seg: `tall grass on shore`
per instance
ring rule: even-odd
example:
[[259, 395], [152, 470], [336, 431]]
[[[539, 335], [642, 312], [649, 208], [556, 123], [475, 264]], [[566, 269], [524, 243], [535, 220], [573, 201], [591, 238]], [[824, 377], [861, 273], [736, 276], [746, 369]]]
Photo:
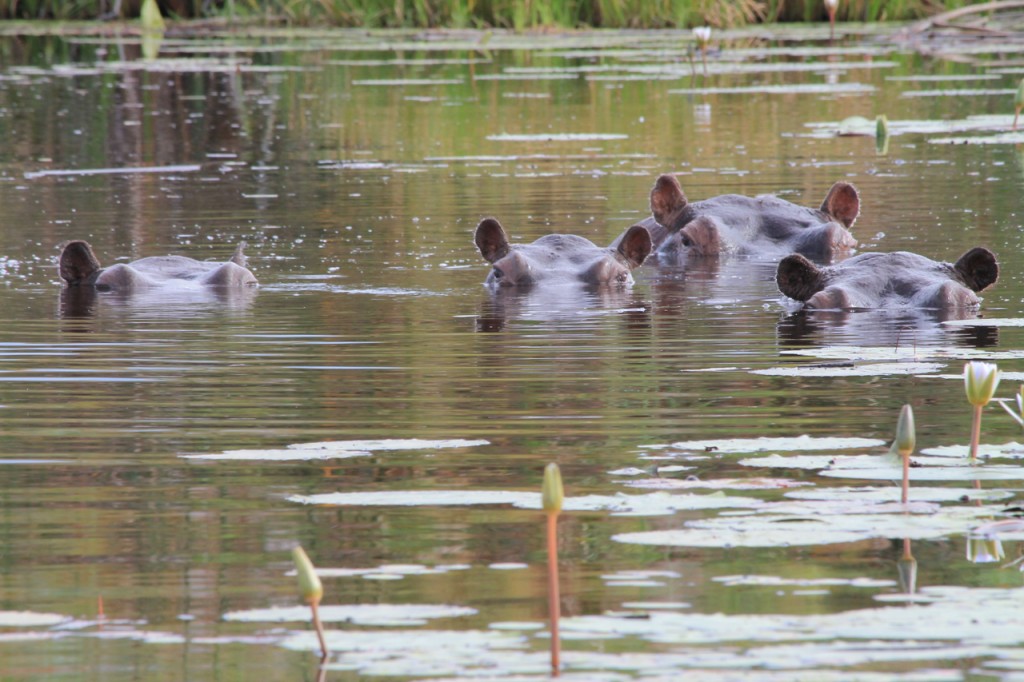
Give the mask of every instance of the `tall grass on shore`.
[[[303, 25], [330, 25], [356, 27], [447, 27], [451, 28], [490, 27], [523, 29], [544, 27], [657, 28], [684, 28], [699, 25], [726, 27], [769, 21], [823, 21], [827, 16], [822, 0], [158, 0], [163, 14], [172, 19], [220, 18], [233, 17]], [[138, 18], [142, 0], [0, 0], [0, 18], [78, 20]], [[838, 21], [877, 21], [913, 19], [969, 4], [977, 0], [840, 0], [837, 16]]]

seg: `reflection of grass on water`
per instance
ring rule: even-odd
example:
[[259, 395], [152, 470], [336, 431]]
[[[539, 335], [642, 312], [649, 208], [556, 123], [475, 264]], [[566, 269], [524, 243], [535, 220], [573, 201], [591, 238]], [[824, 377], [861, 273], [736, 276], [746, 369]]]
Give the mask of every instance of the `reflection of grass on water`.
[[[689, 27], [705, 24], [720, 27], [772, 21], [824, 21], [828, 19], [825, 3], [818, 1], [787, 2], [779, 0], [495, 0], [488, 2], [465, 0], [334, 0], [319, 2], [304, 0], [163, 0], [160, 4], [165, 15], [177, 18], [208, 18], [246, 17], [300, 24], [332, 24], [340, 26], [380, 27], [493, 27], [510, 28], [561, 27], [646, 28]], [[107, 0], [0, 0], [0, 18], [79, 20], [110, 17], [125, 19], [138, 17], [140, 0], [126, 0], [111, 3]], [[916, 0], [843, 0], [834, 14], [839, 21], [889, 21], [921, 18], [927, 7], [934, 8], [937, 3], [923, 3]], [[970, 3], [948, 0], [943, 5], [955, 7]]]

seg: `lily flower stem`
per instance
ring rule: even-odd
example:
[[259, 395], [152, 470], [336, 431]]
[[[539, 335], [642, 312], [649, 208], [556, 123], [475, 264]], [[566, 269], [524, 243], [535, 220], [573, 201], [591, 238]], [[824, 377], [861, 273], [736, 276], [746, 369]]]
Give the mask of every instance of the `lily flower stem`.
[[978, 447], [980, 440], [980, 434], [982, 410], [982, 406], [975, 406], [971, 435], [970, 452], [969, 458], [972, 464], [976, 463]]
[[321, 663], [325, 663], [329, 655], [329, 651], [327, 647], [323, 630], [323, 626], [319, 616], [318, 607], [318, 603], [314, 601], [310, 602], [313, 624], [320, 644], [322, 656]]
[[559, 634], [560, 600], [557, 541], [557, 513], [548, 513], [547, 518], [548, 581], [548, 592], [551, 638], [551, 677], [558, 677], [560, 672], [560, 641]]
[[909, 455], [902, 457], [902, 472], [903, 476], [902, 481], [902, 485], [901, 504], [905, 505], [908, 503], [909, 495], [909, 468], [910, 460]]
[[1018, 119], [1021, 111], [1023, 107], [1019, 106], [1015, 108], [1015, 114], [1012, 128], [1015, 132], [1017, 129]]

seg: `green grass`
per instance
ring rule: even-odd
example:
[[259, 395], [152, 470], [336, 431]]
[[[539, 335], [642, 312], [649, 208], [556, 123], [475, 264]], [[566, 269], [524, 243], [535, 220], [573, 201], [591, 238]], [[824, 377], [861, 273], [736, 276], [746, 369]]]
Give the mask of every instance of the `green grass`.
[[[732, 26], [768, 21], [822, 21], [826, 16], [821, 0], [175, 0], [159, 0], [163, 14], [170, 18], [250, 17], [299, 25], [325, 25], [371, 27], [496, 27], [521, 29], [541, 27], [663, 28], [701, 25]], [[838, 13], [839, 21], [884, 21], [913, 19], [972, 3], [966, 0], [841, 0]], [[0, 19], [94, 20], [112, 12], [116, 0], [0, 0]], [[141, 0], [122, 0], [119, 18], [138, 18]]]

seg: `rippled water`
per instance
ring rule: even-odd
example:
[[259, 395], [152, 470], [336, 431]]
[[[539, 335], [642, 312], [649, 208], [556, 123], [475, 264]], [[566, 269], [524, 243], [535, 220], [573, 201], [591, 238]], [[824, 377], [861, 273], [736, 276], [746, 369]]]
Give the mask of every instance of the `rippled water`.
[[[1019, 265], [1024, 159], [1014, 145], [934, 144], [928, 132], [895, 133], [883, 155], [870, 137], [836, 137], [820, 126], [854, 115], [931, 122], [1011, 112], [1015, 74], [917, 56], [890, 40], [864, 35], [830, 48], [819, 31], [770, 42], [751, 33], [721, 44], [704, 73], [677, 32], [533, 37], [265, 33], [241, 38], [167, 38], [157, 61], [143, 61], [137, 40], [84, 36], [0, 38], [0, 318], [0, 610], [51, 613], [73, 619], [55, 627], [0, 626], [0, 675], [5, 679], [312, 679], [317, 667], [301, 622], [249, 622], [226, 614], [296, 604], [289, 549], [299, 541], [319, 567], [356, 571], [326, 578], [325, 605], [444, 604], [468, 609], [425, 614], [428, 625], [397, 623], [387, 639], [415, 649], [413, 629], [460, 631], [455, 643], [512, 631], [514, 657], [493, 662], [495, 673], [515, 673], [516, 656], [544, 671], [544, 545], [538, 512], [509, 505], [470, 505], [475, 491], [536, 492], [545, 463], [559, 462], [569, 495], [646, 493], [627, 484], [666, 466], [662, 479], [782, 478], [790, 485], [870, 485], [822, 478], [811, 471], [743, 466], [732, 452], [656, 448], [681, 441], [800, 436], [890, 439], [901, 404], [916, 407], [919, 449], [965, 443], [971, 418], [958, 380], [964, 357], [1002, 353], [1003, 398], [1016, 391], [1023, 335], [1019, 327], [951, 326], [924, 312], [795, 314], [775, 288], [773, 261], [737, 258], [642, 267], [631, 290], [489, 293], [481, 284], [488, 271], [471, 238], [481, 216], [496, 215], [519, 242], [562, 230], [605, 243], [648, 213], [647, 196], [658, 173], [676, 172], [691, 201], [723, 193], [771, 193], [815, 207], [835, 180], [851, 180], [861, 192], [862, 214], [854, 229], [864, 251], [911, 250], [949, 262], [976, 244], [1000, 254], [1002, 279], [984, 298], [983, 317], [1018, 318], [1024, 296]], [[561, 552], [565, 614], [650, 613], [831, 616], [878, 605], [877, 596], [896, 593], [900, 538], [763, 548], [645, 546], [614, 541], [616, 534], [675, 529], [721, 512], [693, 510], [640, 518], [591, 509], [564, 514]], [[261, 288], [245, 293], [72, 297], [60, 287], [56, 264], [60, 241], [87, 238], [105, 263], [170, 253], [223, 261], [243, 239]], [[598, 663], [625, 679], [699, 667], [773, 670], [775, 659], [709, 659], [761, 636], [661, 638], [640, 632], [607, 642], [588, 624], [566, 646], [573, 652], [663, 654], [651, 664]], [[944, 353], [924, 374], [792, 376], [753, 372], [820, 362], [813, 352], [837, 344]], [[919, 585], [1016, 588], [1018, 571], [967, 561], [962, 533], [915, 541]], [[999, 660], [983, 673], [1007, 680], [1020, 657], [965, 649], [851, 662], [835, 651], [809, 670], [901, 672], [942, 668], [954, 680], [986, 655]], [[444, 504], [306, 505], [305, 495], [456, 491]], [[459, 670], [390, 668], [343, 655], [329, 677], [458, 675]], [[983, 443], [1020, 440], [1019, 426], [990, 406]], [[345, 614], [331, 628], [373, 632], [378, 626]], [[727, 490], [725, 494], [778, 502], [780, 490]], [[434, 632], [426, 650], [456, 646]]]

